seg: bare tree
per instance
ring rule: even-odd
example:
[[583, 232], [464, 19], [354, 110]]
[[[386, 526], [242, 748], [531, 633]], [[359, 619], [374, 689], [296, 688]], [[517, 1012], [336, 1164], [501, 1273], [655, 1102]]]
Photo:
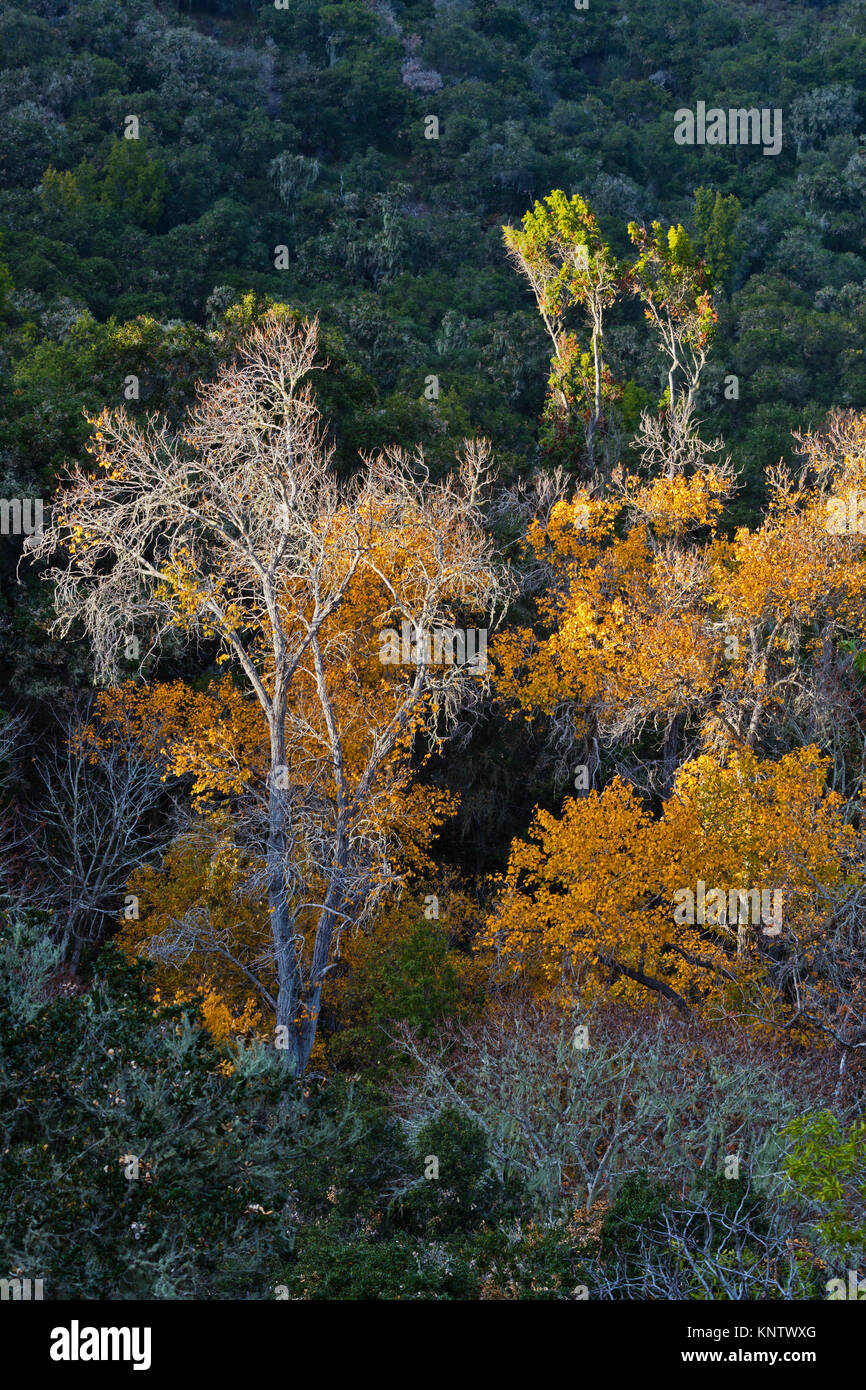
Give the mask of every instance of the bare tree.
[[32, 808], [24, 809], [21, 843], [27, 849], [31, 863], [28, 899], [53, 915], [53, 932], [73, 972], [77, 969], [83, 948], [106, 941], [119, 917], [130, 875], [141, 866], [154, 860], [170, 839], [171, 816], [165, 816], [166, 789], [158, 769], [140, 756], [133, 731], [115, 722], [113, 729], [97, 737], [90, 704], [60, 718], [60, 739], [34, 759], [42, 791]]
[[[275, 311], [250, 334], [214, 382], [199, 386], [197, 403], [179, 435], [153, 416], [143, 430], [121, 410], [102, 413], [94, 423], [98, 476], [76, 467], [37, 546], [35, 555], [63, 557], [45, 575], [55, 586], [59, 633], [80, 622], [92, 641], [98, 678], [111, 679], [131, 628], [154, 650], [169, 629], [216, 637], [244, 677], [263, 713], [268, 748], [266, 858], [267, 897], [277, 976], [276, 1022], [289, 1065], [299, 1074], [306, 1067], [316, 1035], [322, 987], [340, 931], [351, 921], [366, 890], [393, 877], [374, 812], [377, 801], [397, 793], [403, 776], [394, 755], [422, 728], [442, 727], [483, 687], [485, 676], [464, 662], [433, 664], [424, 637], [437, 628], [452, 628], [466, 612], [494, 615], [508, 588], [482, 524], [481, 499], [491, 466], [485, 443], [467, 444], [458, 472], [433, 486], [421, 460], [392, 449], [370, 460], [350, 483], [339, 485], [308, 376], [316, 366], [317, 328]], [[405, 624], [413, 638], [414, 658], [376, 671], [366, 685], [357, 672], [375, 660], [376, 628]], [[346, 615], [361, 584], [377, 595], [381, 606], [363, 635]], [[349, 698], [342, 691], [353, 668], [356, 678]], [[310, 814], [315, 799], [329, 814]]]

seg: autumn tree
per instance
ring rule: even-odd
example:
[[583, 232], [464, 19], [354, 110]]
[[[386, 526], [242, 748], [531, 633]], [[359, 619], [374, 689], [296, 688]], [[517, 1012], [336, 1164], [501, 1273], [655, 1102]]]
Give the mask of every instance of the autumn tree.
[[857, 662], [866, 645], [863, 597], [866, 580], [866, 542], [848, 522], [866, 481], [866, 423], [850, 415], [802, 442], [803, 460], [796, 474], [782, 466], [768, 472], [769, 507], [759, 527], [740, 527], [730, 539], [717, 529], [733, 484], [730, 466], [705, 457], [690, 473], [648, 478], [620, 470], [606, 493], [580, 487], [526, 527], [528, 574], [544, 573], [544, 587], [534, 589], [535, 622], [507, 630], [493, 645], [498, 690], [510, 708], [548, 719], [565, 763], [573, 763], [588, 726], [609, 749], [634, 743], [648, 723], [665, 729], [663, 777], [652, 779], [667, 792], [690, 737], [693, 751], [712, 751], [718, 758], [745, 747], [767, 757], [811, 742], [832, 756], [831, 782], [852, 804], [863, 784], [864, 707]]
[[[824, 965], [818, 938], [829, 955], [828, 916], [863, 894], [862, 843], [845, 819], [843, 798], [825, 787], [826, 764], [813, 749], [801, 749], [775, 762], [736, 754], [723, 763], [705, 755], [681, 767], [673, 794], [657, 817], [631, 787], [617, 777], [600, 793], [566, 801], [561, 817], [539, 810], [526, 840], [516, 841], [499, 887], [499, 904], [489, 920], [486, 940], [508, 970], [526, 974], [545, 990], [570, 1000], [577, 986], [589, 993], [613, 986], [634, 1002], [652, 993], [685, 1015], [696, 1009], [709, 1018], [730, 1015], [808, 1032], [831, 1032], [830, 1019], [843, 1026], [861, 997], [865, 962], [849, 950], [845, 964], [846, 985]], [[863, 1046], [860, 1034], [849, 1033], [846, 1046]]]
[[[665, 996], [679, 1009], [731, 1007], [735, 996], [739, 1015], [830, 1042], [840, 1050], [840, 1064], [866, 1047], [862, 1018], [866, 974], [862, 822], [866, 544], [858, 519], [866, 478], [866, 421], [850, 414], [802, 441], [801, 467], [768, 471], [769, 507], [761, 525], [724, 536], [718, 530], [731, 473], [706, 461], [691, 473], [645, 479], [621, 471], [605, 494], [586, 487], [559, 498], [527, 527], [529, 574], [545, 573], [543, 588], [533, 579], [537, 621], [505, 632], [494, 645], [498, 690], [511, 712], [548, 720], [565, 768], [571, 763], [582, 798], [566, 802], [560, 819], [540, 810], [528, 841], [516, 841], [489, 939], [509, 961], [571, 988], [579, 977]], [[672, 872], [681, 889], [700, 880], [739, 893], [773, 885], [785, 898], [785, 927], [779, 939], [674, 920]], [[650, 722], [665, 728], [661, 760], [651, 752], [645, 732]], [[591, 767], [585, 751], [588, 731], [602, 748]], [[603, 791], [605, 763], [616, 774]]]
[[[481, 521], [481, 500], [490, 465], [486, 444], [467, 444], [458, 471], [432, 486], [421, 460], [392, 449], [369, 459], [350, 482], [339, 485], [308, 377], [316, 367], [317, 327], [276, 309], [241, 342], [235, 359], [198, 390], [198, 400], [179, 433], [154, 416], [142, 428], [123, 411], [103, 411], [94, 424], [95, 474], [76, 466], [33, 553], [55, 559], [46, 576], [54, 585], [59, 633], [79, 623], [92, 641], [97, 678], [112, 681], [133, 632], [144, 656], [158, 649], [168, 633], [214, 638], [259, 708], [259, 734], [266, 779], [260, 790], [262, 856], [275, 977], [277, 1038], [296, 1074], [305, 1069], [315, 1040], [322, 990], [341, 931], [354, 921], [364, 902], [395, 880], [377, 807], [393, 801], [406, 781], [405, 755], [418, 732], [440, 733], [484, 684], [483, 669], [460, 658], [459, 648], [437, 662], [431, 632], [451, 632], [472, 612], [487, 623], [506, 587]], [[199, 748], [220, 745], [219, 729], [200, 729], [178, 747], [192, 774], [215, 786], [211, 754], [195, 765]], [[381, 633], [393, 628], [410, 637], [402, 660], [383, 666]], [[249, 723], [249, 701], [238, 718]], [[243, 783], [243, 768], [227, 773]]]

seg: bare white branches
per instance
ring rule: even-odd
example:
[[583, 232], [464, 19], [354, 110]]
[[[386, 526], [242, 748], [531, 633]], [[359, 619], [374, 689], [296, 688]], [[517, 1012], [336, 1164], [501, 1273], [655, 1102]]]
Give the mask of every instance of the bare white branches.
[[[404, 787], [411, 742], [422, 730], [439, 737], [485, 684], [465, 664], [418, 661], [386, 668], [374, 660], [379, 629], [406, 622], [415, 632], [455, 626], [468, 613], [492, 624], [511, 590], [483, 526], [483, 500], [493, 470], [488, 444], [468, 440], [455, 473], [432, 485], [422, 458], [392, 448], [367, 459], [357, 477], [341, 486], [330, 467], [331, 454], [308, 376], [317, 368], [317, 327], [275, 311], [249, 334], [214, 382], [199, 386], [198, 402], [178, 434], [154, 417], [143, 430], [122, 411], [103, 412], [95, 422], [96, 474], [76, 468], [34, 553], [55, 560], [45, 576], [55, 585], [58, 632], [80, 623], [92, 641], [98, 678], [113, 679], [132, 626], [153, 650], [169, 630], [212, 638], [242, 673], [263, 714], [268, 771], [258, 806], [268, 813], [262, 836], [269, 914], [279, 985], [276, 1020], [291, 1033], [290, 1064], [303, 1070], [315, 1037], [322, 982], [342, 928], [392, 880], [384, 809]], [[299, 944], [311, 933], [312, 951]]]

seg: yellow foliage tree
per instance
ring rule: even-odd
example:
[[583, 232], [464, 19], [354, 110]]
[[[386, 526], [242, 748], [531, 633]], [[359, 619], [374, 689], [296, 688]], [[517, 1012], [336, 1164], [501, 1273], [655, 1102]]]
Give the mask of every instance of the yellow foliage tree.
[[[432, 630], [450, 631], [472, 614], [487, 622], [505, 592], [501, 569], [482, 524], [480, 501], [491, 467], [485, 442], [467, 442], [455, 472], [433, 485], [422, 462], [393, 449], [366, 461], [357, 476], [341, 486], [330, 465], [332, 451], [307, 378], [317, 367], [317, 329], [278, 307], [248, 333], [215, 381], [202, 384], [181, 433], [155, 417], [143, 429], [122, 410], [104, 411], [93, 423], [96, 472], [75, 469], [31, 551], [34, 557], [61, 557], [45, 575], [54, 585], [60, 632], [80, 623], [92, 641], [98, 678], [114, 680], [132, 626], [149, 652], [170, 632], [218, 641], [219, 659], [231, 662], [243, 691], [222, 685], [216, 696], [229, 713], [229, 727], [200, 723], [201, 700], [177, 690], [157, 752], [171, 772], [191, 772], [198, 798], [217, 792], [246, 798], [250, 840], [260, 846], [276, 977], [276, 1040], [296, 1075], [306, 1068], [315, 1039], [324, 983], [342, 930], [396, 878], [389, 856], [405, 807], [411, 743], [423, 728], [433, 740], [483, 685], [482, 672], [459, 659], [432, 661], [425, 647]], [[404, 627], [416, 638], [414, 658], [387, 665], [377, 644], [383, 628]], [[412, 814], [432, 825], [442, 806], [429, 794]]]
[[572, 722], [573, 743], [589, 737], [605, 743], [636, 734], [647, 722], [665, 729], [663, 790], [670, 792], [680, 749], [670, 735], [689, 723], [699, 746], [723, 759], [729, 752], [750, 748], [759, 753], [813, 741], [833, 757], [834, 777], [852, 798], [862, 785], [863, 701], [850, 679], [853, 657], [866, 646], [866, 537], [862, 530], [833, 524], [852, 498], [866, 493], [866, 417], [844, 417], [824, 436], [810, 436], [804, 442], [805, 466], [795, 481], [782, 467], [769, 472], [770, 508], [759, 528], [740, 528], [731, 540], [717, 533], [722, 503], [731, 486], [730, 472], [704, 458], [692, 472], [647, 481], [620, 471], [604, 497], [583, 489], [553, 505], [547, 522], [530, 524], [525, 542], [532, 565], [544, 569], [549, 583], [536, 603], [536, 623], [501, 634], [492, 645], [499, 693], [511, 710]]
[[[204, 1022], [218, 1040], [255, 1029], [263, 1023], [259, 975], [273, 998], [276, 977], [268, 962], [269, 935], [264, 894], [248, 889], [254, 869], [253, 858], [235, 843], [231, 818], [224, 811], [205, 814], [173, 841], [160, 868], [145, 866], [132, 875], [127, 888], [137, 902], [138, 918], [125, 920], [116, 942], [131, 957], [141, 955], [155, 961], [158, 992], [179, 1002], [196, 999], [201, 1003]], [[189, 954], [180, 959], [168, 948], [192, 914], [199, 924], [199, 933]], [[259, 973], [251, 979], [244, 973], [247, 963]]]
[[[560, 818], [540, 810], [527, 840], [514, 842], [507, 871], [498, 882], [499, 903], [487, 923], [482, 945], [496, 952], [506, 970], [527, 975], [540, 988], [559, 996], [610, 988], [636, 1002], [654, 992], [685, 1014], [695, 1009], [711, 1017], [730, 1012], [807, 1026], [802, 994], [806, 942], [814, 946], [813, 927], [827, 928], [829, 903], [838, 907], [863, 886], [860, 842], [838, 793], [825, 789], [826, 763], [812, 747], [762, 762], [749, 752], [731, 755], [723, 764], [707, 754], [683, 765], [661, 815], [654, 817], [632, 788], [617, 777], [603, 792], [567, 800]], [[842, 1006], [836, 979], [819, 980], [814, 973], [807, 986], [829, 1011]]]

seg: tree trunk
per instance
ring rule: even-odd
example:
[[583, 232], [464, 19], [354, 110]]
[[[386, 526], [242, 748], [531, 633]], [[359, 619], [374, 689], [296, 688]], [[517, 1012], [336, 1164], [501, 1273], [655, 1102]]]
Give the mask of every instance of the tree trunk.
[[594, 368], [594, 397], [589, 424], [587, 431], [587, 460], [590, 477], [594, 467], [594, 443], [596, 431], [601, 417], [601, 372], [599, 352], [599, 343], [600, 329], [599, 325], [595, 323], [592, 338], [592, 345]]
[[665, 798], [669, 797], [673, 790], [678, 763], [680, 741], [685, 719], [684, 714], [678, 713], [672, 717], [666, 728], [663, 747], [663, 782], [662, 793]]
[[305, 1063], [301, 1058], [301, 1041], [297, 1028], [301, 989], [300, 973], [293, 921], [289, 909], [286, 882], [286, 862], [288, 838], [288, 789], [286, 785], [285, 720], [275, 717], [271, 731], [271, 761], [269, 781], [269, 819], [267, 849], [268, 899], [271, 927], [275, 950], [278, 985], [276, 1017], [278, 1047], [283, 1051], [287, 1068], [296, 1076], [301, 1076]]
[[302, 1016], [298, 1024], [298, 1045], [302, 1071], [306, 1068], [315, 1042], [321, 1008], [322, 987], [329, 963], [335, 927], [344, 920], [342, 910], [344, 906], [343, 882], [347, 859], [347, 846], [343, 830], [338, 828], [336, 859], [317, 927], [309, 985], [304, 992]]

